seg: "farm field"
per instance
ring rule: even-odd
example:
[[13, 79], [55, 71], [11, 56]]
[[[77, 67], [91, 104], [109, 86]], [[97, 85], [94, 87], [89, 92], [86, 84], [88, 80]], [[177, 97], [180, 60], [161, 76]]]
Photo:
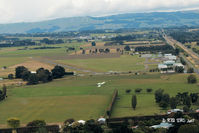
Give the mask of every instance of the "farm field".
[[[25, 57], [27, 58], [23, 57], [25, 58], [3, 58], [1, 59], [0, 57], [0, 61], [2, 61], [2, 65], [0, 67], [1, 68], [0, 71], [0, 76], [3, 77], [7, 77], [9, 73], [10, 74], [15, 74], [15, 68], [19, 66], [23, 66], [27, 68], [31, 71], [35, 71], [40, 68], [42, 67], [47, 69], [50, 70], [53, 68], [53, 65], [51, 65], [44, 63], [34, 60], [31, 58]], [[8, 68], [4, 69], [1, 67], [3, 67], [5, 66]]]
[[[112, 117], [130, 116], [141, 115], [153, 115], [154, 113], [161, 114], [166, 112], [165, 110], [161, 110], [155, 103], [154, 96], [154, 91], [159, 88], [164, 89], [166, 93], [169, 93], [172, 97], [179, 92], [198, 92], [199, 86], [196, 84], [187, 84], [186, 79], [188, 75], [186, 74], [163, 75], [153, 73], [155, 74], [137, 75], [122, 75], [96, 76], [72, 77], [68, 77], [45, 84], [41, 84], [33, 86], [26, 86], [11, 88], [8, 89], [8, 98], [4, 101], [0, 103], [0, 112], [1, 116], [0, 120], [0, 124], [6, 124], [6, 120], [11, 117], [16, 117], [20, 119], [22, 123], [26, 123], [32, 120], [37, 119], [44, 119], [49, 123], [62, 122], [66, 119], [73, 118], [77, 120], [82, 119], [86, 120], [91, 118], [96, 119], [104, 115], [105, 111], [109, 104], [111, 99], [112, 94], [114, 89], [119, 89], [119, 99], [117, 100], [113, 110]], [[137, 95], [138, 101], [137, 109], [134, 112], [131, 107], [131, 97], [134, 92], [135, 88], [142, 88], [143, 90], [141, 93]], [[107, 82], [99, 89], [96, 84], [103, 81]], [[145, 91], [146, 88], [152, 88], [153, 92], [150, 94]], [[126, 94], [125, 91], [127, 89], [132, 89], [132, 94]]]
[[20, 57], [22, 58], [12, 57], [0, 57], [0, 63], [1, 61], [0, 65], [0, 69], [1, 68], [5, 66], [8, 67], [13, 65], [21, 63], [27, 60], [28, 60], [28, 58]]
[[123, 55], [117, 58], [96, 58], [84, 59], [80, 59], [62, 60], [58, 60], [58, 62], [67, 64], [69, 65], [83, 68], [88, 69], [99, 72], [117, 71], [142, 71], [146, 68], [144, 68], [144, 63], [145, 59], [143, 58], [138, 57], [138, 55], [134, 56], [128, 55]]
[[[47, 47], [59, 47], [55, 49], [25, 49], [23, 50], [23, 48], [26, 48], [21, 46], [19, 47], [5, 48], [1, 48], [0, 51], [0, 57], [34, 57], [49, 56], [66, 55], [70, 53], [71, 52], [73, 51], [71, 51], [67, 52], [66, 49], [68, 47], [74, 47], [78, 49], [80, 46], [86, 44], [84, 43], [78, 43], [74, 42], [74, 43], [57, 44], [53, 45], [49, 45], [33, 46], [28, 46], [28, 48], [37, 48], [46, 46]], [[22, 50], [20, 50], [18, 49], [22, 49]]]
[[[19, 47], [4, 48], [0, 48], [0, 77], [7, 77], [8, 74], [13, 73], [14, 73], [15, 67], [22, 65], [34, 71], [39, 68], [42, 67], [44, 67], [48, 69], [50, 69], [53, 67], [50, 65], [42, 62], [38, 62], [37, 59], [39, 59], [42, 57], [55, 57], [65, 56], [71, 52], [74, 52], [72, 51], [67, 52], [66, 50], [66, 46], [68, 47], [73, 46], [79, 48], [79, 46], [85, 44], [83, 43], [69, 43], [67, 44], [63, 44], [49, 45], [46, 47], [59, 47], [55, 49], [31, 49], [34, 48], [38, 48], [42, 46], [31, 46], [27, 47], [29, 49], [25, 49], [24, 48], [26, 47]], [[7, 67], [4, 71], [2, 68], [3, 66]], [[23, 50], [18, 50], [20, 49], [24, 49]]]
[[[154, 91], [160, 88], [165, 90], [164, 91], [164, 92], [169, 94], [171, 97], [176, 95], [177, 93], [181, 92], [192, 92], [197, 93], [199, 88], [199, 85], [187, 84], [187, 74], [176, 74], [172, 75], [163, 75], [158, 79], [152, 79], [154, 78], [148, 79], [141, 79], [143, 80], [138, 79], [133, 81], [131, 80], [122, 80], [119, 82], [123, 84], [127, 84], [129, 83], [131, 87], [126, 87], [126, 89], [132, 89], [131, 94], [126, 94], [125, 90], [120, 91], [119, 95], [119, 99], [116, 103], [113, 110], [112, 117], [116, 117], [135, 116], [150, 115], [161, 114], [165, 114], [167, 110], [162, 110], [155, 102]], [[137, 96], [137, 106], [135, 111], [133, 110], [131, 106], [131, 102], [132, 94], [135, 94], [135, 88], [139, 88], [143, 89], [141, 93], [140, 94], [136, 94]], [[148, 88], [152, 88], [154, 92], [150, 93], [147, 93], [146, 90]], [[199, 107], [193, 106], [191, 107], [197, 109]], [[178, 107], [181, 108], [183, 107]]]

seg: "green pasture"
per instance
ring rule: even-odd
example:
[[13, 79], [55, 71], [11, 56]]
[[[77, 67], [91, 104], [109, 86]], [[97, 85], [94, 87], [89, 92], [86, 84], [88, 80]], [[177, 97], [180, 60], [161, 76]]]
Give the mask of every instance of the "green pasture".
[[49, 57], [53, 56], [66, 55], [70, 53], [71, 52], [75, 52], [73, 51], [66, 52], [66, 48], [69, 47], [75, 47], [78, 51], [80, 46], [86, 44], [84, 43], [65, 43], [67, 44], [62, 44], [48, 45], [44, 45], [44, 44], [40, 46], [29, 46], [26, 48], [35, 48], [44, 46], [49, 47], [59, 47], [61, 48], [51, 49], [37, 49], [33, 50], [35, 49], [28, 50], [30, 49], [26, 50], [18, 50], [21, 49], [25, 48], [25, 46], [23, 47], [17, 47], [5, 48], [1, 48], [0, 51], [0, 57], [32, 57], [51, 56]]
[[0, 57], [0, 68], [2, 68], [4, 66], [8, 67], [16, 64], [22, 63], [27, 60], [29, 59], [24, 57], [17, 58], [19, 57]]
[[86, 69], [88, 69], [99, 72], [117, 71], [143, 71], [145, 67], [144, 68], [144, 63], [145, 59], [137, 56], [125, 55], [123, 55], [117, 58], [92, 58], [92, 57], [88, 59], [80, 59], [62, 60], [57, 61], [63, 63], [64, 63], [69, 65]]
[[[37, 119], [43, 119], [50, 123], [61, 122], [69, 118], [73, 118], [77, 120], [82, 119], [86, 120], [89, 119], [96, 119], [99, 117], [104, 115], [105, 111], [109, 104], [111, 99], [112, 94], [114, 89], [119, 89], [119, 98], [116, 103], [113, 109], [112, 117], [128, 116], [145, 115], [153, 115], [154, 113], [161, 114], [166, 112], [165, 110], [161, 110], [155, 103], [154, 97], [154, 91], [159, 88], [164, 89], [166, 93], [169, 93], [172, 97], [179, 92], [199, 92], [199, 86], [196, 84], [187, 84], [186, 79], [188, 75], [184, 74], [165, 75], [157, 74], [148, 74], [146, 75], [132, 75], [98, 76], [72, 77], [68, 77], [48, 83], [31, 86], [25, 86], [13, 88], [8, 88], [8, 98], [4, 101], [0, 103], [0, 124], [6, 124], [6, 120], [11, 117], [16, 117], [20, 119], [22, 123], [26, 123], [32, 120]], [[138, 104], [136, 110], [132, 110], [131, 105], [131, 97], [134, 92], [135, 88], [141, 88], [144, 90], [139, 94], [137, 96], [138, 100]], [[98, 88], [96, 84], [104, 81], [107, 83], [100, 88]], [[146, 93], [146, 88], [153, 88], [153, 93]], [[126, 94], [125, 89], [132, 89], [131, 94]]]
[[[144, 79], [140, 80], [138, 79], [133, 81], [127, 80], [121, 80], [120, 83], [123, 84], [129, 84], [129, 88], [128, 85], [124, 90], [120, 90], [119, 97], [114, 107], [113, 114], [112, 112], [112, 117], [136, 116], [149, 115], [161, 114], [165, 114], [167, 110], [162, 110], [155, 102], [154, 91], [160, 88], [164, 89], [164, 92], [169, 94], [170, 96], [171, 97], [176, 95], [177, 93], [181, 92], [199, 92], [199, 85], [197, 84], [187, 84], [187, 76], [189, 75], [183, 74], [173, 74], [175, 75], [170, 75], [162, 76], [161, 75], [159, 79]], [[133, 110], [131, 106], [131, 102], [132, 94], [135, 94], [135, 90], [137, 88], [141, 88], [142, 90], [141, 94], [136, 94], [137, 96], [137, 106], [136, 110]], [[147, 88], [152, 88], [154, 92], [149, 93], [145, 92]], [[131, 89], [132, 90], [130, 94], [126, 94], [125, 90], [127, 89]], [[199, 107], [194, 105], [194, 106], [191, 107], [195, 109]], [[179, 107], [177, 108], [181, 108], [183, 107]]]

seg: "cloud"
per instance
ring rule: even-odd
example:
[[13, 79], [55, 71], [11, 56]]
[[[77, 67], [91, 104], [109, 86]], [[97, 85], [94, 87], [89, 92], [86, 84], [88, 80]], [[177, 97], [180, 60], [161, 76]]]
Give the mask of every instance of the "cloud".
[[39, 21], [43, 20], [63, 17], [84, 16], [101, 16], [111, 14], [131, 12], [138, 12], [161, 11], [179, 10], [190, 9], [197, 9], [199, 6], [199, 0], [0, 0], [0, 23], [15, 22]]

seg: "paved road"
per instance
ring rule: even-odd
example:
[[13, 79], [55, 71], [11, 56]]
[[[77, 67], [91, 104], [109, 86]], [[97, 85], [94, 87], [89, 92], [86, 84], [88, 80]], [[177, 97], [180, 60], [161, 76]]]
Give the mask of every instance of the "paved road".
[[198, 61], [199, 61], [199, 55], [194, 52], [186, 47], [181, 43], [177, 41], [172, 38], [165, 35], [164, 37], [167, 42], [174, 47], [176, 47], [173, 45], [176, 45], [181, 48], [187, 53], [194, 59]]
[[193, 64], [190, 63], [184, 56], [185, 55], [180, 54], [180, 58], [181, 57], [184, 59], [188, 66], [193, 68], [195, 73], [199, 74], [199, 70], [194, 67]]
[[[190, 50], [187, 48], [181, 43], [175, 40], [171, 37], [166, 36], [168, 35], [163, 34], [163, 36], [167, 43], [171, 45], [171, 46], [175, 48], [175, 44], [176, 45], [181, 48], [191, 57], [192, 57], [193, 61], [194, 60], [197, 64], [199, 60], [199, 56], [191, 50]], [[199, 74], [199, 70], [189, 61], [181, 54], [180, 53], [180, 57], [181, 57], [185, 60], [189, 67], [192, 67], [197, 74]], [[197, 65], [196, 63], [195, 65]]]

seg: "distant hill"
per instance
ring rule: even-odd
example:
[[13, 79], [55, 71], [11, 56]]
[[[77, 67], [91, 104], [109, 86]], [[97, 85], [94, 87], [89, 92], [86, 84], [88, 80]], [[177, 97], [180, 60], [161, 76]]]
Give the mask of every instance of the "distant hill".
[[110, 29], [131, 28], [145, 28], [162, 27], [183, 26], [199, 26], [199, 11], [185, 11], [181, 12], [164, 12], [142, 13], [133, 13], [121, 14], [103, 17], [79, 17], [63, 18], [45, 21], [40, 22], [24, 23], [2, 24], [0, 24], [0, 33], [33, 33], [50, 32], [71, 31], [84, 30], [105, 29]]

